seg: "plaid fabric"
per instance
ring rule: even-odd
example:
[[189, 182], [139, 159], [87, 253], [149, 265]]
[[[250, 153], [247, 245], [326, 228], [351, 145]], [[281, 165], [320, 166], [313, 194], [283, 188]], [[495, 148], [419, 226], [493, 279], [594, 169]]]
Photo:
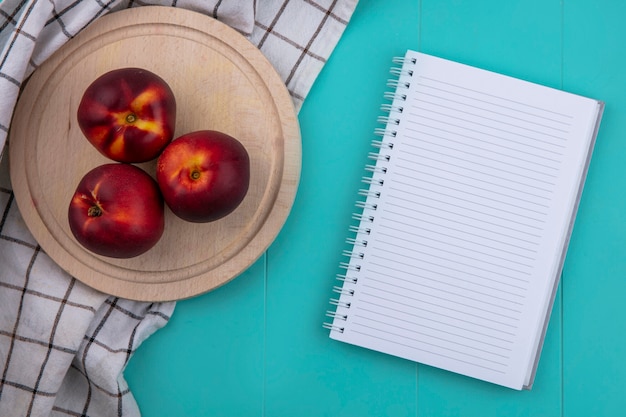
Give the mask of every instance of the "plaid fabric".
[[61, 271], [40, 248], [25, 227], [13, 198], [8, 179], [7, 157], [0, 164], [0, 321], [0, 416], [45, 416], [49, 415], [92, 416], [136, 416], [140, 413], [121, 373], [133, 351], [153, 332], [167, 323], [176, 303], [140, 303], [107, 296], [91, 289]]
[[255, 27], [249, 38], [273, 64], [285, 82], [294, 101], [295, 107], [299, 109], [304, 99], [344, 30], [356, 5], [357, 0], [265, 0], [261, 0], [262, 6], [257, 6]]
[[[0, 371], [0, 416], [140, 416], [139, 409], [123, 377], [124, 367], [138, 346], [155, 331], [166, 324], [173, 312], [176, 303], [141, 303], [109, 296], [93, 290], [62, 271], [41, 249], [26, 228], [13, 197], [8, 172], [8, 157], [0, 155]], [[0, 149], [4, 150], [11, 117], [21, 87], [29, 75], [62, 45], [99, 17], [123, 8], [159, 4], [192, 9], [220, 19], [245, 35], [268, 57], [284, 80], [298, 110], [348, 22], [358, 0], [176, 0], [143, 2], [130, 0], [0, 0]]]

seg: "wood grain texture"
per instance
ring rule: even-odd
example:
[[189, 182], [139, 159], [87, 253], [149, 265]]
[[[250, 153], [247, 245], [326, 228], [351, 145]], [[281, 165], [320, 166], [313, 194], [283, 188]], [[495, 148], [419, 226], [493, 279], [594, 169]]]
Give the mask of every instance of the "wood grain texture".
[[[181, 9], [160, 7], [141, 7], [111, 14], [100, 19], [68, 43], [34, 73], [20, 96], [10, 134], [10, 153], [11, 175], [17, 203], [29, 228], [42, 247], [61, 267], [81, 281], [103, 292], [132, 299], [154, 301], [182, 299], [212, 290], [240, 274], [262, 254], [278, 234], [291, 209], [299, 181], [301, 158], [300, 130], [291, 99], [280, 77], [259, 50], [235, 30], [207, 16]], [[112, 69], [132, 66], [141, 67], [156, 73], [167, 81], [177, 98], [177, 123], [175, 137], [194, 130], [209, 129], [219, 130], [238, 138], [250, 153], [252, 169], [250, 189], [241, 205], [227, 217], [212, 223], [198, 224], [184, 222], [166, 210], [166, 229], [159, 243], [147, 253], [131, 259], [115, 259], [98, 256], [84, 249], [72, 236], [66, 219], [69, 202], [79, 180], [90, 169], [107, 161], [83, 136], [76, 122], [76, 109], [86, 87], [100, 75]], [[153, 161], [139, 165], [154, 176], [155, 165]]]

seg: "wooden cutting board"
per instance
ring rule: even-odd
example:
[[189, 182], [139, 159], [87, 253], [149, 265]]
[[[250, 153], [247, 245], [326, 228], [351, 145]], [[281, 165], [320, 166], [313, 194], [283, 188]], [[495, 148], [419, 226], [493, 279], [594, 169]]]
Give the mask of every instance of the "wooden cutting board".
[[[34, 73], [25, 86], [17, 105], [9, 137], [10, 172], [17, 204], [30, 230], [45, 251], [58, 265], [84, 283], [103, 292], [131, 299], [151, 301], [175, 300], [190, 297], [213, 289], [236, 277], [258, 259], [278, 234], [290, 211], [298, 185], [301, 165], [301, 147], [299, 126], [290, 96], [275, 69], [254, 45], [233, 29], [207, 16], [182, 9], [152, 6], [130, 9], [108, 15], [98, 20], [66, 44]], [[180, 220], [166, 209], [166, 231], [158, 244], [145, 254], [129, 259], [117, 259], [98, 256], [83, 248], [69, 231], [67, 212], [70, 200], [81, 177], [94, 166], [110, 162], [88, 143], [77, 126], [76, 113], [78, 104], [86, 87], [100, 75], [112, 69], [131, 66], [144, 68], [159, 75], [170, 85], [177, 99], [177, 123], [175, 137], [194, 130], [211, 129], [223, 131], [240, 140], [250, 153], [252, 172], [250, 189], [241, 205], [227, 217], [211, 223], [195, 224]], [[155, 161], [138, 165], [154, 176]]]

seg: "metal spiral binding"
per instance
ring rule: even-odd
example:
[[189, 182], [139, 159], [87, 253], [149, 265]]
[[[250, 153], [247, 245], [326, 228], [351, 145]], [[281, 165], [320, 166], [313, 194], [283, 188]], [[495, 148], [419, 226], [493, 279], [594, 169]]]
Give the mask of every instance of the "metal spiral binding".
[[395, 57], [392, 59], [392, 63], [398, 65], [410, 64], [414, 64], [416, 63], [416, 59], [415, 58], [399, 57]]
[[410, 82], [402, 81], [395, 79], [391, 79], [387, 81], [387, 86], [396, 90], [401, 88], [408, 89], [410, 88]]
[[346, 243], [347, 243], [354, 246], [367, 247], [368, 242], [367, 240], [352, 238], [348, 238], [346, 239]]
[[400, 67], [395, 67], [390, 69], [390, 73], [393, 75], [398, 77], [403, 76], [407, 76], [412, 77], [413, 75], [413, 70], [409, 69], [404, 69]]
[[357, 234], [364, 234], [369, 235], [371, 232], [371, 228], [354, 226], [350, 226], [349, 229], [350, 232]]
[[355, 204], [355, 206], [362, 209], [375, 210], [378, 208], [377, 204], [373, 203], [368, 203], [364, 201], [357, 201]]
[[344, 332], [345, 328], [343, 327], [337, 326], [331, 323], [324, 322], [322, 326], [324, 327], [322, 328], [332, 331], [336, 331], [342, 333]]
[[[343, 321], [347, 321], [348, 316], [346, 315], [348, 314], [339, 314], [335, 311], [332, 311], [328, 310], [330, 311], [326, 311], [326, 316], [332, 318], [334, 322], [335, 321], [338, 320]], [[343, 333], [344, 329], [343, 327], [335, 325], [331, 323], [324, 323], [323, 327], [329, 330], [334, 330]]]
[[339, 300], [340, 299], [331, 298], [330, 300], [330, 304], [339, 307], [341, 307], [349, 309], [351, 305], [351, 303]]
[[395, 91], [393, 92], [388, 92], [384, 93], [383, 97], [388, 100], [393, 101], [397, 100], [406, 101], [407, 97], [407, 95], [403, 93]]
[[342, 253], [343, 256], [354, 259], [363, 259], [364, 257], [364, 253], [360, 252], [355, 252], [354, 249], [352, 250], [344, 250]]
[[365, 168], [366, 171], [374, 173], [381, 173], [383, 174], [387, 172], [387, 168], [373, 165], [366, 165]]
[[334, 292], [339, 294], [353, 296], [354, 294], [354, 290], [343, 288], [345, 287], [335, 286], [334, 285], [333, 290]]
[[378, 140], [372, 140], [371, 145], [376, 148], [381, 149], [389, 149], [389, 150], [393, 149], [393, 143], [389, 142], [385, 142]]
[[382, 111], [388, 113], [403, 113], [405, 107], [401, 106], [395, 106], [391, 104], [387, 103], [380, 105], [381, 112]]
[[375, 128], [374, 130], [374, 134], [381, 137], [390, 137], [395, 138], [397, 134], [397, 131], [389, 130], [386, 128]]
[[344, 282], [348, 282], [354, 284], [356, 284], [358, 280], [358, 278], [352, 276], [348, 276], [345, 274], [337, 274], [336, 277], [337, 280]]
[[347, 315], [345, 314], [339, 314], [335, 311], [329, 311], [326, 311], [326, 316], [329, 317], [339, 319], [345, 321], [347, 320]]
[[358, 191], [358, 195], [366, 197], [379, 198], [380, 198], [382, 192], [370, 189], [361, 189]]
[[366, 177], [362, 177], [361, 182], [362, 182], [369, 185], [375, 185], [382, 186], [384, 183], [384, 179], [380, 178]]
[[396, 126], [400, 124], [400, 119], [391, 117], [389, 116], [379, 116], [377, 120], [380, 123], [388, 125], [388, 124], [395, 125], [397, 125]]
[[385, 154], [382, 154], [378, 152], [371, 152], [369, 153], [368, 154], [368, 158], [373, 160], [380, 161], [388, 162], [390, 160], [390, 156]]
[[355, 272], [359, 272], [361, 267], [359, 266], [361, 265], [353, 265], [349, 263], [345, 262], [340, 262], [340, 268], [345, 269], [349, 271]]
[[348, 322], [348, 311], [352, 305], [349, 297], [354, 297], [358, 288], [356, 286], [361, 269], [360, 260], [364, 260], [367, 255], [368, 237], [373, 230], [369, 225], [375, 222], [375, 213], [379, 208], [376, 199], [380, 198], [382, 191], [378, 188], [384, 184], [384, 177], [387, 172], [387, 163], [391, 160], [394, 148], [393, 139], [399, 134], [395, 127], [400, 125], [401, 121], [398, 116], [404, 112], [404, 108], [401, 102], [408, 98], [404, 90], [409, 89], [411, 85], [407, 78], [413, 76], [413, 71], [404, 64], [416, 63], [414, 59], [406, 59], [402, 57], [393, 58], [393, 64], [401, 66], [392, 68], [390, 72], [395, 78], [387, 81], [387, 86], [394, 90], [384, 94], [384, 99], [392, 101], [381, 105], [381, 110], [385, 115], [378, 117], [377, 121], [385, 126], [374, 129], [374, 134], [379, 138], [372, 140], [372, 146], [376, 151], [368, 153], [368, 159], [375, 161], [370, 164], [366, 164], [364, 169], [373, 175], [362, 177], [362, 182], [369, 187], [358, 190], [358, 196], [365, 197], [365, 201], [358, 201], [354, 204], [361, 211], [352, 214], [352, 219], [358, 221], [358, 225], [350, 226], [349, 230], [355, 237], [348, 237], [345, 242], [352, 247], [341, 254], [347, 258], [347, 262], [340, 262], [338, 266], [346, 272], [337, 274], [335, 278], [343, 284], [333, 287], [333, 291], [338, 294], [340, 298], [330, 298], [330, 304], [336, 307], [336, 311], [327, 311], [326, 316], [333, 319], [333, 323], [324, 323], [323, 327], [329, 330], [343, 333], [345, 328], [342, 322]]
[[365, 215], [362, 213], [353, 213], [352, 216], [353, 219], [359, 221], [359, 222], [363, 222], [367, 221], [371, 223], [373, 223], [374, 219], [374, 217], [370, 215]]

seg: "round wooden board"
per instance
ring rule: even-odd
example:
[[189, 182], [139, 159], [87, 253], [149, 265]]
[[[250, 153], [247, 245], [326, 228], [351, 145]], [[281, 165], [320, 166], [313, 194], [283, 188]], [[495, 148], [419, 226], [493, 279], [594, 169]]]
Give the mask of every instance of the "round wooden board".
[[[236, 277], [258, 259], [278, 234], [291, 209], [299, 181], [301, 158], [300, 130], [292, 102], [283, 82], [272, 66], [256, 47], [235, 30], [207, 16], [177, 8], [152, 6], [124, 10], [102, 17], [65, 45], [32, 75], [20, 96], [12, 124], [9, 141], [11, 179], [18, 206], [31, 232], [48, 255], [66, 271], [88, 285], [103, 292], [135, 300], [160, 301], [187, 298], [213, 289]], [[209, 129], [219, 130], [238, 138], [250, 153], [252, 173], [249, 191], [241, 205], [230, 215], [211, 223], [199, 224], [184, 222], [166, 210], [166, 229], [159, 243], [147, 253], [131, 259], [106, 258], [91, 253], [78, 244], [69, 230], [67, 212], [70, 200], [80, 179], [91, 167], [110, 162], [86, 141], [77, 125], [76, 110], [85, 88], [98, 76], [112, 69], [131, 66], [145, 68], [165, 78], [177, 97], [177, 123], [175, 137], [194, 130]], [[138, 165], [154, 176], [155, 161]]]

